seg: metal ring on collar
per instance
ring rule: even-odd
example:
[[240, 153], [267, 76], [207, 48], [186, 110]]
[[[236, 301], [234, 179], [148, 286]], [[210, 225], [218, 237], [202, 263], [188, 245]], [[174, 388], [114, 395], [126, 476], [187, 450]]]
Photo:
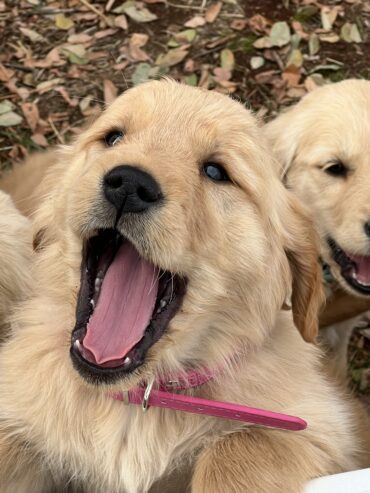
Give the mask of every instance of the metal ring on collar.
[[143, 412], [146, 412], [149, 407], [149, 400], [153, 385], [155, 380], [154, 377], [149, 381], [149, 382], [146, 387], [143, 398], [142, 403], [142, 408]]

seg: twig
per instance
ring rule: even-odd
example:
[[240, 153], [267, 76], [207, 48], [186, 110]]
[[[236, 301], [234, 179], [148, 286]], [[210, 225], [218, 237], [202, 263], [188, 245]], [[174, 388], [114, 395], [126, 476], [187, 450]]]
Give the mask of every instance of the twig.
[[93, 5], [87, 0], [80, 0], [80, 2], [84, 5], [90, 10], [92, 11], [104, 20], [109, 27], [110, 23], [110, 22], [108, 18]]
[[64, 144], [65, 143], [63, 138], [60, 134], [51, 118], [48, 118], [48, 121], [53, 131], [56, 136], [58, 141], [62, 144]]
[[21, 71], [26, 72], [33, 72], [33, 69], [28, 67], [26, 67], [20, 64], [8, 62], [3, 64], [5, 65], [3, 66], [10, 68], [14, 68]]
[[32, 9], [22, 9], [21, 14], [22, 15], [28, 16], [41, 15], [51, 15], [63, 13], [79, 13], [84, 11], [80, 11], [82, 10], [72, 8], [58, 9], [44, 8], [36, 9], [30, 8]]

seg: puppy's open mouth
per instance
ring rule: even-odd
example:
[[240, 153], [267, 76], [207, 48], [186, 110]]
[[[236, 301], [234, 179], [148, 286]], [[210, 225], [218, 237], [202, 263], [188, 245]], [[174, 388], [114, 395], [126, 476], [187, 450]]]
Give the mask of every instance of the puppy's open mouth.
[[186, 289], [186, 280], [178, 275], [160, 269], [141, 257], [133, 245], [115, 230], [103, 230], [87, 241], [83, 249], [83, 256], [81, 270], [81, 282], [76, 313], [76, 325], [72, 333], [71, 355], [74, 364], [80, 373], [88, 379], [110, 381], [125, 376], [143, 364], [148, 350], [165, 333], [170, 321], [180, 309]]
[[331, 238], [327, 241], [331, 250], [333, 260], [340, 266], [342, 276], [351, 287], [363, 294], [370, 294], [370, 256], [359, 256], [350, 254], [341, 249], [337, 243]]

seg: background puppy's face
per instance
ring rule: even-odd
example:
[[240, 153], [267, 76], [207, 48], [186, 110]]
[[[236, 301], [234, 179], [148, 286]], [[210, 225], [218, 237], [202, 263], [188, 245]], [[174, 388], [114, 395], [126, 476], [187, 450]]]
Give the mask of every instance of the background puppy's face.
[[166, 81], [145, 84], [124, 94], [80, 138], [70, 153], [70, 162], [57, 186], [53, 218], [61, 268], [67, 283], [77, 298], [77, 322], [72, 337], [72, 358], [77, 369], [91, 381], [112, 383], [123, 378], [128, 388], [152, 373], [169, 373], [191, 365], [217, 366], [234, 354], [236, 348], [259, 344], [273, 325], [277, 313], [290, 291], [291, 276], [286, 251], [299, 281], [292, 300], [298, 308], [296, 322], [308, 340], [315, 332], [316, 303], [312, 294], [317, 285], [316, 252], [307, 237], [309, 225], [300, 209], [273, 172], [269, 156], [261, 144], [261, 136], [250, 115], [241, 105], [223, 96]]
[[343, 287], [358, 295], [370, 295], [370, 92], [370, 82], [357, 80], [343, 82], [318, 89], [304, 98], [297, 106], [266, 126], [266, 137], [271, 140], [275, 152], [282, 165], [286, 182], [311, 209], [322, 240], [322, 257], [330, 266], [333, 274]]

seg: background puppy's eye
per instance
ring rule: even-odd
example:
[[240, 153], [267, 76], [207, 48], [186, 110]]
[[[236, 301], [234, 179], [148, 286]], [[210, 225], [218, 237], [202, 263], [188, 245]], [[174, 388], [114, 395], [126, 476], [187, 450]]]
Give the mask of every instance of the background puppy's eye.
[[220, 165], [215, 163], [207, 162], [203, 165], [203, 170], [205, 175], [214, 181], [230, 181], [230, 179], [227, 173], [224, 168]]
[[114, 130], [105, 135], [104, 140], [105, 144], [109, 147], [112, 147], [121, 141], [123, 137], [123, 132], [118, 130]]
[[342, 162], [338, 161], [338, 162], [333, 163], [326, 167], [324, 170], [328, 175], [339, 177], [343, 177], [347, 176], [348, 172], [348, 170]]

